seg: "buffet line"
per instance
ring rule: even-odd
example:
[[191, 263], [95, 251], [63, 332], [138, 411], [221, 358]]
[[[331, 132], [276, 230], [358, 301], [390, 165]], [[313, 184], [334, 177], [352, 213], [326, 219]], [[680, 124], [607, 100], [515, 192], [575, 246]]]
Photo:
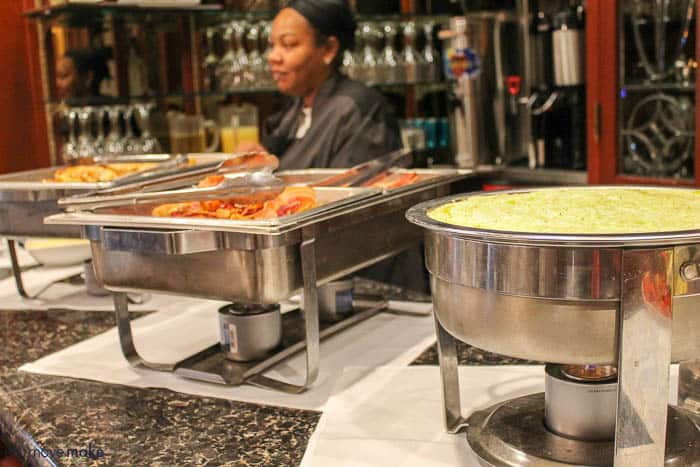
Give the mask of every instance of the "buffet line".
[[[250, 383], [292, 393], [305, 391], [318, 375], [320, 339], [385, 309], [385, 301], [358, 303], [356, 313], [338, 322], [319, 322], [318, 288], [420, 243], [422, 233], [403, 218], [405, 210], [414, 204], [470, 188], [475, 178], [452, 169], [401, 169], [411, 161], [412, 152], [401, 150], [347, 170], [318, 169], [277, 172], [278, 158], [265, 153], [124, 156], [118, 159], [100, 158], [79, 160], [75, 165], [11, 174], [0, 178], [0, 234], [7, 236], [14, 257], [14, 238], [29, 237], [82, 237], [90, 240], [94, 273], [100, 285], [113, 293], [123, 354], [133, 365], [173, 372], [183, 376], [223, 384]], [[149, 362], [136, 353], [129, 318], [127, 292], [155, 292], [187, 295], [232, 302], [220, 315], [222, 330], [221, 344], [170, 366]], [[271, 365], [306, 348], [308, 370], [302, 382], [276, 381], [263, 374]], [[303, 291], [303, 312], [281, 316], [278, 303]], [[287, 339], [283, 330], [290, 325], [303, 327], [302, 339]], [[26, 296], [18, 266], [14, 271], [19, 291]]]
[[[445, 427], [450, 433], [465, 432], [470, 447], [484, 466], [551, 465], [586, 465], [643, 466], [700, 464], [700, 368], [697, 332], [700, 327], [700, 197], [696, 190], [675, 188], [585, 187], [538, 188], [491, 193], [471, 193], [481, 188], [483, 174], [449, 169], [408, 169], [412, 152], [400, 150], [349, 169], [277, 170], [277, 158], [267, 153], [128, 156], [117, 160], [94, 158], [69, 166], [0, 176], [0, 230], [14, 252], [14, 238], [40, 236], [85, 237], [90, 243], [97, 282], [113, 293], [119, 338], [124, 357], [135, 366], [225, 385], [250, 384], [287, 393], [302, 393], [314, 383], [319, 372], [320, 340], [386, 309], [385, 300], [354, 300], [351, 314], [319, 313], [320, 305], [340, 307], [352, 285], [348, 275], [425, 241], [426, 263], [430, 275], [443, 395]], [[221, 343], [173, 364], [150, 363], [137, 352], [131, 327], [127, 292], [160, 292], [229, 301], [219, 312]], [[468, 415], [462, 412], [456, 345], [461, 341], [500, 354], [545, 362], [545, 392], [511, 399]], [[277, 380], [266, 373], [273, 365], [304, 349], [307, 367], [302, 381]], [[669, 405], [669, 364], [680, 360], [679, 406]], [[282, 314], [279, 303], [302, 292], [301, 311]], [[19, 267], [14, 271], [19, 291], [23, 293]]]

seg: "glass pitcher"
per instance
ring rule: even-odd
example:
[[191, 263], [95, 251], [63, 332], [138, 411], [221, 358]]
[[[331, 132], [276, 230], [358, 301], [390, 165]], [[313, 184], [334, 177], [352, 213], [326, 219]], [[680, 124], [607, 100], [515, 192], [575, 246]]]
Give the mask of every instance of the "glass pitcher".
[[[170, 145], [170, 152], [176, 154], [180, 154], [210, 152], [215, 152], [218, 148], [220, 139], [216, 123], [211, 120], [205, 120], [203, 116], [199, 115], [187, 115], [180, 112], [168, 112], [167, 117], [169, 127]], [[207, 132], [211, 133], [211, 143], [207, 146]]]
[[221, 136], [222, 151], [230, 153], [235, 152], [241, 143], [259, 143], [258, 115], [258, 111], [257, 107], [251, 104], [246, 103], [241, 105], [230, 105], [219, 108], [219, 120]]

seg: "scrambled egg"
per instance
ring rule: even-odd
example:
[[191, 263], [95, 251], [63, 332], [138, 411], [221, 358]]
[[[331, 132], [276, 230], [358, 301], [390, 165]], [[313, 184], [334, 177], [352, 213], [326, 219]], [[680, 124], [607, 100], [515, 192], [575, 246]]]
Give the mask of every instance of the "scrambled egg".
[[471, 197], [436, 207], [427, 213], [430, 218], [444, 223], [474, 228], [502, 231], [538, 233], [595, 234], [647, 233], [690, 230], [700, 229], [700, 191], [675, 189], [613, 188], [596, 189], [588, 188], [574, 188], [557, 190], [537, 190], [525, 193], [505, 193]]

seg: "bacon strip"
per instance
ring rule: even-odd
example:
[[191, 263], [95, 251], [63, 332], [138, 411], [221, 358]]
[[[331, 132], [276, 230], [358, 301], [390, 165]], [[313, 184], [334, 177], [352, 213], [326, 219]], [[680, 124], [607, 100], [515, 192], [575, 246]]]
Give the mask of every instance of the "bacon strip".
[[368, 187], [390, 189], [394, 189], [414, 183], [418, 180], [418, 175], [414, 172], [409, 172], [399, 173], [401, 172], [392, 173], [387, 171], [386, 170], [364, 184], [363, 186]]
[[159, 205], [152, 210], [152, 215], [159, 217], [182, 217], [205, 218], [239, 220], [247, 220], [270, 219], [299, 213], [312, 208], [316, 206], [315, 191], [310, 187], [288, 187], [275, 198], [264, 203], [238, 204], [224, 200], [212, 200], [197, 202], [174, 203]]

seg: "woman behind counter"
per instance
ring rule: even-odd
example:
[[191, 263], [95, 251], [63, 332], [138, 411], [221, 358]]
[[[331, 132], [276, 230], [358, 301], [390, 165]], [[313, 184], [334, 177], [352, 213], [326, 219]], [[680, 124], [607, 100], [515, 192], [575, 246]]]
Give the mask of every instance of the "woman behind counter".
[[[270, 39], [271, 50], [268, 59], [273, 77], [280, 92], [293, 98], [280, 113], [272, 116], [264, 122], [262, 145], [268, 151], [279, 156], [281, 169], [349, 167], [400, 148], [401, 142], [398, 124], [381, 93], [349, 78], [339, 72], [343, 51], [353, 47], [356, 24], [346, 0], [293, 0], [274, 17]], [[239, 150], [247, 150], [253, 147], [239, 147]]]
[[[274, 18], [270, 39], [271, 50], [268, 57], [273, 77], [279, 90], [294, 99], [280, 112], [264, 122], [262, 144], [266, 150], [280, 157], [280, 169], [349, 167], [380, 156], [402, 147], [398, 123], [383, 96], [377, 91], [346, 77], [340, 72], [341, 58], [345, 50], [353, 47], [356, 24], [346, 0], [294, 0]], [[413, 248], [395, 257], [358, 272], [359, 275], [422, 292], [428, 292], [428, 282], [422, 254], [418, 248]], [[254, 149], [249, 147], [240, 150]]]

